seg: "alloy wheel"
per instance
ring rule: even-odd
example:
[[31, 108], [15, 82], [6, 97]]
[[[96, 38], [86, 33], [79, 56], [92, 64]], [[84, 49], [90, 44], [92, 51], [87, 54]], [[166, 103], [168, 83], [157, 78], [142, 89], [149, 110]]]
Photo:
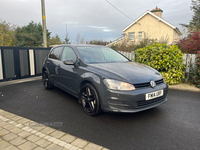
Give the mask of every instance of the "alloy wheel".
[[47, 71], [44, 71], [42, 74], [42, 80], [44, 87], [44, 88], [48, 90], [53, 88], [53, 83], [52, 85], [49, 79], [49, 77]]
[[91, 84], [87, 84], [83, 86], [81, 92], [81, 100], [84, 111], [85, 112], [89, 115], [96, 115], [100, 113], [101, 112], [99, 102], [99, 98], [96, 90]]
[[47, 77], [46, 73], [43, 74], [43, 80], [42, 78], [44, 86], [46, 89], [48, 86], [48, 75]]

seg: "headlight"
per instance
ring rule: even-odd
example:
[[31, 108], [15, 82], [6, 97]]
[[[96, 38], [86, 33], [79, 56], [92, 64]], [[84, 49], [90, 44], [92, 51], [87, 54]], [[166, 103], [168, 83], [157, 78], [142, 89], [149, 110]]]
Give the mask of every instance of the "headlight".
[[103, 81], [106, 86], [108, 89], [117, 90], [129, 91], [130, 90], [135, 90], [135, 87], [131, 84], [124, 82], [119, 81], [110, 79], [104, 79]]

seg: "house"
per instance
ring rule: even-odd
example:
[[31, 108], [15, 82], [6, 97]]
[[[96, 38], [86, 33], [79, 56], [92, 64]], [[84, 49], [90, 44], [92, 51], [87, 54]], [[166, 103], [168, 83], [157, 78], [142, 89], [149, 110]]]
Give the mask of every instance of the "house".
[[162, 17], [163, 10], [160, 10], [162, 9], [156, 7], [156, 9], [154, 9], [151, 11], [147, 11], [138, 18], [124, 29], [123, 28], [124, 36], [107, 45], [108, 46], [116, 45], [117, 44], [121, 44], [125, 42], [127, 44], [134, 43], [138, 43], [138, 41], [140, 41], [145, 38], [152, 39], [154, 39], [158, 41], [160, 40], [165, 41], [163, 40], [167, 41], [167, 44], [172, 44], [175, 40], [179, 40], [182, 34], [177, 27], [176, 27], [170, 23], [164, 20]]

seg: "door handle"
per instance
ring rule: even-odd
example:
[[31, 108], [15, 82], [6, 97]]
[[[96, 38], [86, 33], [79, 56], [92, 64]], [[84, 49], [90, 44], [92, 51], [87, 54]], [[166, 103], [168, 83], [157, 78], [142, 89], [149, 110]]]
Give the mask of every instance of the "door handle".
[[47, 61], [47, 64], [51, 63], [49, 62], [51, 61]]

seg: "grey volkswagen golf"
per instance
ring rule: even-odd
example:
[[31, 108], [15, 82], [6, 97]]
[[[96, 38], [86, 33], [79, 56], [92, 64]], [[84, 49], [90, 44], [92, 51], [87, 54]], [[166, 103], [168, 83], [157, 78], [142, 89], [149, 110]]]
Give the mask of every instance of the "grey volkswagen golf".
[[45, 89], [50, 89], [56, 86], [76, 97], [83, 107], [84, 112], [91, 116], [99, 114], [103, 111], [106, 112], [120, 112], [131, 113], [146, 110], [157, 106], [167, 101], [168, 86], [159, 72], [152, 68], [145, 65], [133, 62], [118, 52], [108, 47], [93, 45], [66, 45], [57, 46], [51, 49], [47, 57], [45, 58], [42, 70], [42, 79]]

